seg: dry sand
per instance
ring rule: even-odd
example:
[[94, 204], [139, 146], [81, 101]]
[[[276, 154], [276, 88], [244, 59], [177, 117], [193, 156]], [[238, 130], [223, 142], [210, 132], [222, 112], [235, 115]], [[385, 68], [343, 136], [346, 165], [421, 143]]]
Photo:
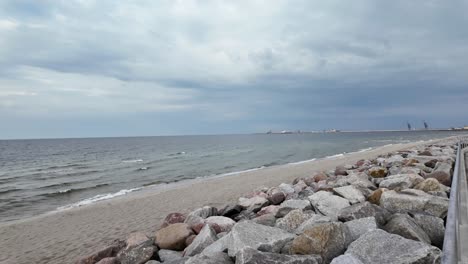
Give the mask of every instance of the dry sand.
[[115, 239], [124, 238], [133, 231], [142, 231], [151, 236], [164, 217], [171, 212], [185, 212], [206, 205], [210, 205], [220, 207], [226, 203], [237, 201], [238, 197], [251, 191], [261, 186], [276, 186], [283, 182], [290, 182], [296, 178], [310, 175], [314, 171], [330, 170], [339, 165], [352, 164], [361, 159], [371, 159], [381, 154], [412, 147], [423, 143], [419, 142], [379, 147], [373, 150], [350, 154], [340, 157], [318, 160], [292, 165], [283, 165], [221, 177], [189, 181], [167, 185], [161, 187], [134, 193], [121, 197], [99, 202], [91, 205], [43, 215], [0, 225], [0, 264], [53, 263], [73, 263], [78, 257], [90, 254]]

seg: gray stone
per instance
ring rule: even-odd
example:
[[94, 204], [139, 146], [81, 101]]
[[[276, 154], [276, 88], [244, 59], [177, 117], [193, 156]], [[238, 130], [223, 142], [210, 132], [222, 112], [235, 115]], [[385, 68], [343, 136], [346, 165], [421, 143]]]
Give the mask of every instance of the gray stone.
[[306, 210], [311, 209], [311, 205], [310, 201], [306, 200], [300, 200], [290, 199], [292, 200], [287, 200], [282, 203], [281, 206], [282, 208], [286, 207], [289, 208]]
[[202, 255], [211, 256], [215, 255], [219, 253], [227, 252], [228, 246], [228, 242], [229, 244], [231, 240], [230, 233], [229, 233], [224, 236], [220, 238], [216, 241], [210, 245], [205, 248], [201, 253]]
[[275, 227], [280, 228], [289, 232], [292, 232], [297, 228], [305, 221], [311, 217], [311, 214], [304, 213], [301, 209], [295, 209], [290, 212], [283, 218], [277, 220], [275, 226]]
[[381, 263], [404, 264], [440, 263], [441, 251], [437, 248], [424, 243], [404, 238], [398, 235], [390, 234], [377, 228], [376, 230], [368, 232], [363, 235], [358, 239], [350, 244], [346, 252], [346, 253], [354, 256], [364, 263]]
[[199, 208], [191, 212], [187, 217], [192, 216], [198, 216], [204, 219], [205, 219], [211, 216], [216, 216], [218, 215], [218, 211], [217, 208], [209, 206], [205, 206], [201, 208]]
[[163, 263], [165, 264], [185, 264], [186, 262], [189, 258], [188, 257], [184, 257], [180, 259], [179, 259], [166, 262]]
[[389, 217], [389, 212], [382, 208], [376, 205], [372, 204], [368, 202], [363, 203], [355, 204], [349, 207], [341, 209], [338, 214], [338, 220], [345, 222], [357, 219], [369, 217], [374, 217], [379, 225], [384, 225]]
[[294, 193], [295, 191], [293, 186], [289, 184], [283, 183], [281, 183], [278, 187], [280, 190], [281, 191], [286, 195]]
[[254, 221], [256, 223], [268, 226], [275, 226], [276, 222], [276, 218], [274, 214], [268, 214], [264, 215], [257, 217], [251, 220]]
[[397, 190], [397, 191], [406, 189], [411, 188], [424, 180], [425, 179], [420, 176], [415, 174], [399, 174], [395, 175], [392, 175], [387, 177], [381, 182], [380, 183], [379, 187], [382, 188], [386, 188], [392, 190]]
[[437, 248], [442, 248], [444, 239], [445, 231], [444, 223], [443, 219], [434, 216], [419, 214], [413, 214], [412, 216], [417, 225], [422, 228], [429, 237], [432, 245], [439, 247]]
[[283, 192], [278, 192], [274, 193], [268, 197], [269, 202], [273, 205], [277, 205], [282, 203], [285, 200], [286, 196]]
[[322, 223], [330, 222], [332, 221], [329, 217], [316, 214], [315, 214], [301, 224], [295, 231], [296, 234], [300, 234], [304, 232], [304, 231]]
[[208, 246], [215, 242], [217, 239], [216, 233], [213, 228], [209, 225], [205, 225], [200, 232], [193, 241], [184, 251], [184, 256], [193, 256], [200, 253]]
[[148, 261], [144, 264], [161, 264], [161, 262], [154, 260], [149, 260], [151, 261]]
[[166, 262], [176, 260], [182, 259], [182, 253], [183, 252], [170, 250], [162, 249], [158, 251], [158, 253], [159, 257], [162, 262]]
[[230, 218], [221, 216], [212, 216], [205, 219], [205, 223], [213, 227], [217, 232], [217, 233], [222, 232], [229, 232], [236, 222]]
[[340, 196], [348, 200], [352, 204], [353, 204], [366, 201], [365, 200], [365, 198], [362, 192], [356, 187], [352, 185], [347, 185], [349, 186], [338, 187], [333, 189], [334, 192]]
[[127, 248], [118, 253], [117, 257], [121, 264], [142, 264], [147, 262], [153, 255], [156, 250], [157, 252], [157, 247], [153, 245], [153, 241], [149, 238], [148, 240], [144, 242], [129, 248]]
[[184, 263], [187, 264], [234, 264], [234, 263], [231, 259], [226, 253], [221, 253], [221, 252], [209, 256], [203, 255], [198, 255], [190, 258]]
[[359, 259], [354, 256], [349, 254], [345, 254], [337, 257], [332, 260], [331, 264], [365, 264], [359, 260]]
[[314, 255], [303, 256], [299, 255], [286, 255], [274, 253], [261, 252], [252, 248], [243, 248], [236, 256], [236, 264], [298, 264], [321, 264], [322, 260], [320, 256]]
[[231, 217], [235, 215], [240, 213], [242, 211], [242, 207], [241, 206], [237, 204], [234, 205], [230, 204], [232, 205], [227, 205], [221, 210], [220, 215], [223, 216], [227, 217]]
[[345, 222], [345, 224], [348, 228], [350, 235], [352, 241], [356, 240], [362, 235], [370, 231], [377, 229], [377, 223], [375, 217], [365, 217], [367, 218], [362, 218], [353, 220], [351, 221]]
[[251, 211], [255, 213], [257, 212], [263, 207], [267, 206], [269, 203], [268, 199], [264, 198], [266, 197], [259, 196], [255, 196], [251, 198], [245, 198], [243, 197], [239, 198], [239, 200], [238, 204], [243, 208], [249, 211]]
[[350, 204], [348, 200], [325, 191], [320, 191], [310, 196], [309, 195], [309, 200], [316, 210], [324, 215], [329, 216], [332, 220], [336, 220], [338, 211], [344, 208], [349, 206]]
[[383, 192], [380, 201], [380, 205], [391, 212], [396, 213], [404, 213], [408, 212], [417, 213], [424, 213], [432, 215], [440, 218], [444, 218], [447, 214], [448, 208], [448, 204], [449, 200], [445, 198], [441, 197], [434, 196], [418, 190], [412, 190], [411, 189], [412, 193], [407, 192], [403, 193], [398, 193], [394, 191], [390, 190], [390, 191]]
[[323, 223], [306, 230], [300, 235], [294, 239], [290, 249], [290, 254], [316, 254], [320, 255], [325, 263], [329, 263], [334, 258], [344, 253], [349, 243], [351, 242], [349, 232], [346, 226], [340, 222], [332, 222], [328, 223]]
[[409, 215], [405, 214], [394, 214], [388, 222], [383, 229], [390, 233], [396, 234], [406, 238], [427, 243], [427, 244], [431, 244], [430, 239], [423, 229], [419, 227], [416, 223]]
[[283, 217], [293, 210], [295, 209], [288, 207], [283, 207], [279, 209], [275, 215], [276, 218], [281, 218]]
[[236, 224], [231, 231], [229, 235], [225, 236], [229, 239], [226, 240], [227, 244], [228, 254], [233, 257], [241, 250], [244, 248], [249, 247], [263, 251], [276, 253], [280, 252], [285, 244], [295, 238], [295, 235], [287, 232], [281, 229], [257, 224], [251, 221], [243, 221]]

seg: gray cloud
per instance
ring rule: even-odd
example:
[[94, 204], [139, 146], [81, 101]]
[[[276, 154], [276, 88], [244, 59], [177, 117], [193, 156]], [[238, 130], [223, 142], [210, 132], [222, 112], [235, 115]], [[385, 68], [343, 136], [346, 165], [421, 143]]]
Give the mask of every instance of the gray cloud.
[[[466, 120], [460, 112], [468, 110], [463, 100], [467, 97], [468, 31], [462, 29], [468, 22], [464, 12], [468, 7], [468, 1], [355, 1], [347, 3], [340, 1], [150, 1], [103, 1], [85, 0], [63, 1], [19, 1], [8, 0], [0, 2], [0, 121], [10, 123], [9, 133], [0, 132], [0, 137], [13, 137], [18, 130], [24, 129], [24, 121], [32, 124], [26, 137], [35, 137], [34, 130], [39, 122], [92, 119], [112, 123], [133, 120], [162, 124], [125, 132], [130, 134], [193, 133], [218, 133], [260, 131], [272, 128], [296, 129], [319, 129], [334, 127], [347, 129], [372, 128], [396, 128], [407, 119], [426, 119], [436, 126], [462, 125]], [[83, 127], [82, 132], [105, 135], [111, 131], [104, 126], [95, 130]]]

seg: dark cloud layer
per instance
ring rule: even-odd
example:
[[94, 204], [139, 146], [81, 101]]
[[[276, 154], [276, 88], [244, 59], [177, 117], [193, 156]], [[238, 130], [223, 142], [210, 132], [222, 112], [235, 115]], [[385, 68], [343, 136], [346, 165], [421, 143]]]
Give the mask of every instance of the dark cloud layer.
[[468, 100], [468, 46], [467, 15], [468, 1], [301, 1], [113, 1], [82, 0], [62, 1], [0, 0], [0, 123], [0, 138], [102, 136], [257, 132], [272, 129], [291, 129], [318, 130], [330, 128], [351, 129], [402, 129], [407, 121], [419, 124], [425, 119], [434, 127], [458, 126], [467, 123]]

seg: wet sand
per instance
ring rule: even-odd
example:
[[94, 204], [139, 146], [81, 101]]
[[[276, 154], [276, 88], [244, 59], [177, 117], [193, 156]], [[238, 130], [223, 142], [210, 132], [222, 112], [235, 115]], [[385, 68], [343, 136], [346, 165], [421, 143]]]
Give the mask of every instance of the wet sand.
[[186, 212], [204, 205], [220, 207], [227, 203], [236, 201], [242, 195], [262, 186], [272, 187], [284, 182], [290, 183], [294, 179], [298, 177], [310, 176], [313, 172], [334, 169], [337, 165], [352, 164], [361, 159], [370, 159], [382, 154], [408, 148], [427, 143], [429, 141], [385, 146], [363, 152], [349, 154], [339, 157], [294, 164], [276, 166], [227, 176], [193, 180], [166, 185], [89, 205], [12, 222], [0, 224], [0, 264], [53, 263], [73, 263], [78, 257], [90, 254], [115, 239], [123, 239], [130, 233], [136, 231], [142, 231], [152, 236], [164, 217], [171, 212]]

